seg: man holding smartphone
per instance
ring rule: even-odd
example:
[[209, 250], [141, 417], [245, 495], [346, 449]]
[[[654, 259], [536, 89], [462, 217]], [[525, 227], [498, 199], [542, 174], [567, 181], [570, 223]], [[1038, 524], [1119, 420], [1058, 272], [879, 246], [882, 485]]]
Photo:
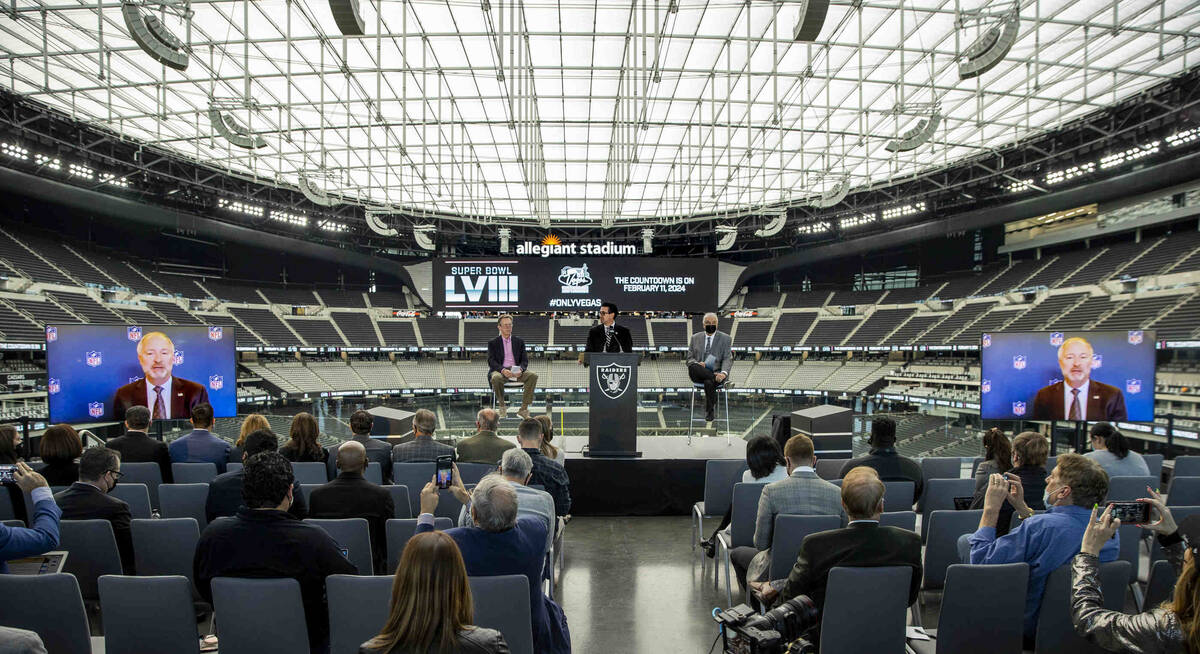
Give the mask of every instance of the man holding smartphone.
[[4, 466], [7, 470], [5, 477], [11, 476], [11, 481], [3, 482], [15, 484], [23, 493], [29, 493], [34, 503], [34, 512], [32, 518], [33, 528], [0, 526], [0, 570], [0, 574], [8, 573], [7, 560], [40, 554], [54, 549], [59, 543], [59, 523], [61, 511], [55, 502], [50, 487], [43, 477], [22, 461], [10, 466]]

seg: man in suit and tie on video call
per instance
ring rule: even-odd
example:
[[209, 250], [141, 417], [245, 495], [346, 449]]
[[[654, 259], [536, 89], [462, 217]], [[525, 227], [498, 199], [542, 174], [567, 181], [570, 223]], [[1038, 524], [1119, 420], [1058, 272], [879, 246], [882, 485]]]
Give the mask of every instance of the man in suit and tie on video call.
[[1031, 420], [1105, 421], [1126, 420], [1127, 414], [1123, 393], [1119, 388], [1090, 379], [1093, 360], [1093, 348], [1087, 340], [1079, 337], [1072, 337], [1063, 342], [1058, 351], [1058, 359], [1064, 380], [1049, 385], [1039, 390], [1034, 398]]
[[726, 333], [717, 330], [718, 319], [716, 314], [710, 312], [703, 316], [704, 332], [699, 332], [693, 335], [689, 344], [687, 363], [688, 374], [692, 382], [704, 385], [706, 414], [706, 422], [711, 423], [714, 419], [714, 413], [716, 402], [716, 389], [725, 383], [733, 362], [731, 351], [731, 337]]
[[134, 406], [145, 406], [151, 409], [151, 419], [188, 419], [191, 415], [191, 409], [200, 403], [209, 403], [207, 391], [204, 385], [172, 375], [175, 351], [173, 343], [165, 333], [155, 331], [147, 334], [139, 341], [137, 349], [139, 361], [143, 371], [143, 377], [119, 388], [113, 397], [113, 420], [124, 420], [127, 408]]

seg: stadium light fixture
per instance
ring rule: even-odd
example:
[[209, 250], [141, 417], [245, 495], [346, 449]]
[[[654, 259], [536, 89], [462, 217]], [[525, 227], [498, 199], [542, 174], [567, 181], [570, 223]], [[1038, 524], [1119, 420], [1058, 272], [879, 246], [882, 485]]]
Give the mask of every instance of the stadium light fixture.
[[714, 233], [718, 236], [716, 245], [715, 247], [716, 251], [725, 251], [731, 249], [737, 238], [737, 227], [730, 225], [719, 225], [714, 228]]
[[960, 80], [972, 79], [986, 73], [1000, 63], [1007, 55], [1013, 46], [1019, 34], [1020, 19], [1018, 6], [1004, 17], [1002, 21], [986, 31], [960, 54], [959, 69]]
[[224, 209], [238, 213], [260, 218], [265, 216], [265, 209], [259, 206], [254, 205], [239, 201], [220, 198], [218, 200], [218, 207]]
[[[142, 11], [142, 5], [126, 1], [122, 5], [122, 16], [132, 39], [137, 43], [140, 48], [161, 64], [180, 71], [186, 70], [189, 63], [188, 47], [168, 29], [157, 16], [152, 13]], [[170, 7], [170, 3], [161, 3], [165, 6]]]
[[326, 231], [339, 232], [343, 232], [348, 231], [349, 227], [345, 224], [340, 222], [328, 219], [318, 221], [317, 226], [319, 228]]
[[832, 188], [821, 194], [817, 199], [810, 202], [811, 206], [823, 209], [833, 207], [845, 199], [849, 192], [850, 188], [850, 181], [848, 177], [844, 177]]
[[57, 171], [61, 171], [62, 167], [62, 164], [60, 159], [39, 153], [35, 153], [34, 158], [35, 163], [40, 167], [45, 167]]
[[873, 213], [863, 213], [849, 216], [839, 220], [839, 228], [844, 230], [858, 227], [872, 223], [877, 220], [877, 215]]
[[232, 116], [213, 104], [208, 111], [209, 118], [215, 130], [232, 144], [247, 149], [257, 149], [267, 146], [266, 140], [243, 125]]
[[1166, 137], [1166, 142], [1170, 147], [1174, 147], [1200, 139], [1200, 127], [1177, 132]]
[[825, 21], [829, 6], [829, 0], [800, 0], [798, 17], [793, 33], [793, 40], [799, 42], [812, 42], [816, 41]]
[[816, 221], [818, 222], [809, 223], [802, 225], [797, 228], [797, 233], [803, 235], [808, 235], [822, 233], [830, 231], [832, 228], [832, 224], [828, 221]]
[[328, 0], [334, 20], [342, 34], [346, 36], [361, 36], [365, 34], [365, 25], [360, 13], [358, 0]]
[[6, 156], [14, 159], [23, 160], [28, 160], [30, 155], [29, 150], [16, 144], [6, 142], [4, 143], [0, 143], [0, 153], [2, 153]]
[[913, 203], [891, 207], [883, 210], [881, 216], [884, 221], [889, 220], [905, 216], [917, 214], [926, 210], [926, 203], [922, 201]]
[[1061, 171], [1053, 171], [1047, 174], [1044, 181], [1046, 185], [1055, 185], [1074, 178], [1094, 172], [1096, 167], [1095, 162], [1086, 162]]
[[884, 148], [890, 152], [904, 152], [913, 150], [932, 139], [941, 120], [941, 114], [935, 110], [928, 118], [921, 119], [916, 126], [900, 135], [897, 139], [890, 140]]
[[761, 237], [770, 237], [779, 233], [783, 228], [787, 219], [787, 214], [785, 209], [774, 214], [768, 222], [768, 223], [754, 232], [755, 235]]
[[1099, 166], [1102, 170], [1140, 159], [1159, 152], [1161, 141], [1155, 140], [1147, 144], [1136, 146], [1123, 151], [1112, 153], [1101, 158]]

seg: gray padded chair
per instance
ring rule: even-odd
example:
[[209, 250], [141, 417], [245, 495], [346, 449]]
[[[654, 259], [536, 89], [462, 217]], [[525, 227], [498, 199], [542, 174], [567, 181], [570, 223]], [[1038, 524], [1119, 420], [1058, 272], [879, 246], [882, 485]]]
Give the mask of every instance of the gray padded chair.
[[345, 575], [330, 575], [326, 580], [326, 593], [328, 601], [330, 628], [330, 654], [358, 654], [360, 645], [375, 636], [386, 622], [389, 615], [389, 606], [393, 577], [383, 575], [375, 576]]
[[975, 488], [975, 479], [949, 479], [935, 478], [925, 482], [922, 516], [936, 510], [954, 510], [955, 506], [953, 501], [953, 497], [968, 497], [973, 496]]
[[1148, 496], [1147, 487], [1158, 488], [1157, 478], [1150, 476], [1114, 476], [1109, 478], [1109, 486], [1106, 501], [1112, 502], [1123, 501], [1131, 501]]
[[118, 575], [124, 574], [111, 523], [102, 519], [89, 520], [61, 520], [59, 525], [60, 535], [59, 549], [69, 551], [63, 571], [74, 575], [78, 581], [83, 599], [87, 601], [99, 600], [97, 581], [100, 576], [109, 574]]
[[324, 519], [314, 519], [310, 518], [303, 521], [323, 528], [338, 545], [348, 550], [347, 557], [350, 562], [355, 565], [360, 575], [373, 575], [373, 556], [368, 521], [364, 518]]
[[[1069, 562], [1051, 573], [1047, 580], [1039, 616], [1036, 635], [1036, 654], [1102, 654], [1108, 651], [1079, 636], [1074, 629], [1071, 616], [1071, 566]], [[1119, 560], [1101, 564], [1099, 577], [1103, 599], [1103, 608], [1119, 612], [1124, 608], [1125, 587], [1129, 582], [1131, 569], [1128, 562]]]
[[104, 575], [98, 581], [104, 629], [106, 654], [143, 654], [147, 652], [168, 652], [184, 654], [199, 654], [199, 642], [192, 593], [188, 579], [181, 576], [126, 576]]
[[530, 603], [526, 601], [514, 601], [514, 598], [524, 598], [529, 596], [528, 579], [523, 575], [503, 575], [503, 576], [469, 577], [474, 604], [476, 626], [499, 630], [503, 635], [512, 654], [534, 654], [532, 634]]
[[971, 478], [973, 478], [977, 475], [978, 468], [982, 463], [985, 460], [984, 457], [974, 457], [972, 463], [970, 475]]
[[151, 505], [157, 509], [158, 505], [158, 488], [162, 481], [161, 469], [156, 462], [122, 462], [120, 470], [123, 474], [121, 485], [136, 484], [145, 484], [148, 492]]
[[[409, 490], [408, 495], [409, 499], [410, 515], [415, 517], [419, 515], [420, 505], [420, 493], [424, 486], [433, 479], [436, 463], [428, 462], [408, 463], [396, 461], [393, 465], [393, 484], [406, 486]], [[435, 517], [446, 517], [453, 521], [457, 520], [462, 504], [447, 490], [441, 490], [439, 494], [439, 502], [435, 512]]]
[[300, 486], [301, 494], [307, 506], [310, 502], [310, 495], [313, 490], [317, 488], [323, 484], [309, 484], [301, 483]]
[[1167, 505], [1173, 509], [1178, 506], [1195, 506], [1200, 505], [1200, 477], [1177, 477], [1172, 480], [1167, 498]]
[[[1023, 615], [1029, 567], [1026, 563], [995, 565], [976, 565], [954, 564], [947, 569], [945, 587], [937, 629], [928, 631], [934, 641], [910, 641], [909, 646], [918, 654], [956, 654], [964, 651], [973, 654], [1013, 654], [1022, 650]], [[980, 615], [987, 615], [987, 620], [981, 620]]]
[[[905, 652], [905, 628], [910, 584], [914, 570], [906, 566], [870, 567], [839, 567], [830, 570], [827, 582], [827, 590], [821, 618], [820, 654], [860, 654], [866, 652]], [[863, 616], [870, 616], [870, 628], [864, 628]]]
[[379, 485], [383, 484], [382, 467], [378, 461], [372, 461], [368, 462], [364, 477], [366, 480]]
[[328, 478], [326, 464], [321, 462], [293, 462], [292, 465], [295, 480], [302, 484], [308, 484], [319, 485], [329, 482]]
[[5, 598], [0, 620], [3, 625], [33, 631], [40, 636], [48, 652], [55, 654], [90, 654], [104, 651], [104, 638], [90, 636], [90, 628], [77, 581], [71, 574], [60, 573], [44, 575], [0, 575], [0, 597]]
[[226, 467], [226, 472], [232, 472], [242, 470], [245, 465], [241, 462], [229, 462]]
[[13, 505], [12, 498], [7, 489], [0, 490], [0, 521], [16, 520], [16, 516], [15, 509]]
[[1172, 474], [1173, 478], [1184, 477], [1200, 477], [1200, 455], [1189, 455], [1187, 456], [1178, 456], [1173, 461], [1173, 469]]
[[171, 465], [173, 482], [177, 484], [208, 483], [217, 476], [217, 466], [211, 462], [173, 462]]
[[1142, 457], [1148, 467], [1150, 475], [1154, 477], [1157, 481], [1155, 488], [1159, 488], [1160, 481], [1162, 477], [1162, 470], [1164, 458], [1164, 454], [1143, 454]]
[[896, 511], [881, 513], [880, 522], [880, 526], [890, 526], [916, 532], [916, 519], [917, 515], [915, 511]]
[[919, 462], [922, 471], [923, 491], [923, 496], [918, 498], [917, 509], [923, 513], [926, 500], [931, 490], [930, 481], [934, 479], [945, 480], [959, 480], [961, 476], [962, 461], [961, 457], [924, 457]]
[[385, 485], [392, 498], [394, 507], [394, 518], [401, 519], [413, 518], [409, 501], [409, 496], [407, 487], [403, 485]]
[[703, 500], [694, 504], [692, 510], [692, 549], [695, 550], [699, 539], [708, 537], [703, 528], [703, 518], [722, 518], [731, 506], [733, 485], [741, 480], [743, 472], [749, 468], [745, 459], [715, 459], [706, 461]]
[[192, 580], [193, 574], [193, 559], [200, 533], [197, 523], [194, 518], [143, 519], [136, 519], [131, 522], [131, 531], [134, 548], [136, 569], [139, 575], [155, 576], [180, 575]]
[[1048, 476], [1052, 473], [1057, 463], [1057, 455], [1053, 456], [1048, 456], [1045, 466], [1046, 471]]
[[935, 511], [930, 514], [928, 523], [922, 529], [929, 532], [924, 558], [922, 588], [927, 591], [944, 588], [947, 567], [960, 563], [957, 547], [957, 539], [963, 534], [973, 533], [977, 528], [982, 514], [982, 509], [957, 511]]
[[121, 483], [109, 490], [108, 494], [124, 501], [129, 505], [131, 519], [148, 519], [152, 517], [150, 498], [147, 485], [139, 483]]
[[1128, 561], [1131, 565], [1131, 583], [1138, 580], [1140, 543], [1143, 533], [1142, 528], [1132, 524], [1120, 525], [1118, 532], [1119, 544], [1118, 560]]
[[[310, 651], [299, 583], [293, 578], [262, 579], [218, 577], [212, 580], [213, 603], [221, 654], [294, 654]], [[270, 625], [270, 637], [264, 637], [264, 625]]]
[[478, 463], [460, 462], [456, 464], [459, 471], [460, 476], [464, 485], [477, 484], [486, 475], [497, 470], [498, 466]]
[[[385, 529], [388, 550], [387, 563], [387, 575], [394, 574], [406, 544], [414, 535], [417, 524], [417, 518], [410, 519], [395, 519], [387, 521]], [[450, 529], [454, 526], [453, 522], [447, 518], [435, 517], [435, 530], [442, 530]]]
[[772, 535], [769, 579], [784, 579], [795, 564], [802, 540], [810, 534], [836, 529], [841, 526], [841, 517], [836, 515], [794, 515], [780, 514], [775, 517]]
[[1172, 598], [1177, 577], [1176, 573], [1169, 561], [1161, 560], [1154, 563], [1150, 571], [1142, 610], [1147, 611], [1152, 609]]
[[718, 558], [722, 561], [726, 574], [727, 605], [732, 607], [732, 572], [729, 554], [732, 548], [743, 546], [752, 546], [759, 498], [765, 485], [760, 483], [734, 483], [732, 497], [733, 501], [729, 533], [717, 533]]
[[849, 459], [818, 459], [815, 468], [817, 474], [821, 479], [830, 480], [840, 479], [841, 470]]
[[162, 518], [180, 518], [187, 517], [194, 518], [202, 531], [207, 525], [207, 519], [206, 508], [209, 484], [205, 483], [164, 484], [159, 487], [160, 510]]

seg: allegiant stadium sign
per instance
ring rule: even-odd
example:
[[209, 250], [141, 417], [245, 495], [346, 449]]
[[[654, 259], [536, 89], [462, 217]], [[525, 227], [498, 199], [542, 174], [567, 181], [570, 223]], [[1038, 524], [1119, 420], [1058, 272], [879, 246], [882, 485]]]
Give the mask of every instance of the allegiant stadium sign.
[[557, 238], [549, 237], [540, 244], [527, 241], [517, 244], [515, 250], [516, 255], [523, 256], [549, 257], [554, 256], [627, 256], [639, 254], [639, 244], [625, 244], [608, 241], [600, 243], [572, 243], [568, 244], [562, 243]]

